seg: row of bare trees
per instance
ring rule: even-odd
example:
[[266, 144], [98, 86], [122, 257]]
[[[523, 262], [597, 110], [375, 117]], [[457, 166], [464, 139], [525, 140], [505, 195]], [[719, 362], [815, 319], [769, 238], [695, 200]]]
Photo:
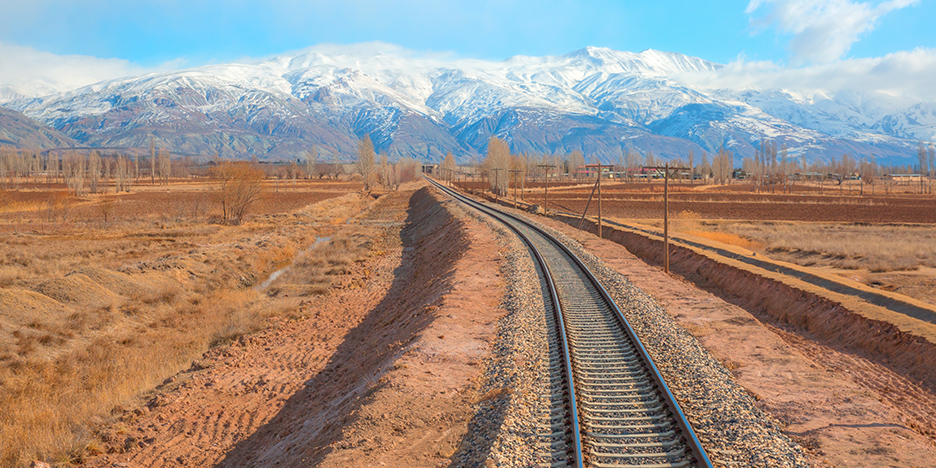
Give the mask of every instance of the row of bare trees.
[[[919, 166], [883, 166], [878, 164], [874, 155], [858, 159], [847, 154], [822, 160], [808, 161], [804, 155], [793, 156], [785, 145], [779, 146], [774, 142], [762, 141], [753, 156], [741, 158], [741, 167], [736, 166], [736, 155], [722, 146], [714, 155], [703, 152], [697, 156], [691, 151], [684, 157], [673, 158], [667, 161], [672, 166], [687, 168], [683, 177], [701, 179], [702, 183], [729, 184], [734, 177], [744, 177], [753, 183], [756, 190], [779, 190], [798, 180], [826, 181], [831, 180], [840, 184], [849, 179], [860, 179], [865, 184], [873, 184], [886, 174], [921, 174], [924, 179], [931, 180], [936, 176], [936, 163], [933, 144], [918, 148]], [[467, 166], [458, 167], [450, 152], [439, 165], [440, 175], [448, 181], [459, 176], [486, 178], [489, 190], [502, 195], [506, 194], [508, 185], [515, 183], [522, 188], [530, 178], [542, 180], [548, 167], [551, 178], [562, 180], [575, 180], [595, 176], [585, 168], [586, 163], [598, 163], [597, 157], [587, 158], [581, 151], [573, 151], [567, 154], [511, 154], [506, 141], [493, 137], [489, 141], [485, 157], [480, 163], [473, 159]], [[645, 168], [663, 165], [663, 161], [650, 150], [642, 153], [625, 148], [614, 165], [615, 177], [630, 180], [655, 177], [658, 172]], [[921, 190], [931, 190], [930, 185], [921, 183]]]
[[198, 163], [191, 158], [181, 158], [179, 167], [173, 168], [169, 153], [165, 150], [153, 151], [149, 159], [149, 170], [141, 169], [140, 156], [114, 155], [102, 156], [99, 151], [92, 150], [85, 153], [73, 151], [63, 152], [28, 150], [5, 147], [0, 147], [0, 188], [17, 188], [19, 184], [26, 182], [41, 183], [64, 183], [74, 195], [81, 196], [106, 191], [106, 187], [113, 187], [114, 191], [129, 191], [131, 186], [140, 183], [140, 179], [148, 176], [153, 184], [167, 184], [170, 177], [178, 177], [187, 175], [189, 166]]
[[397, 163], [390, 163], [388, 156], [383, 152], [379, 155], [379, 159], [369, 135], [365, 135], [358, 143], [358, 150], [354, 164], [355, 173], [362, 175], [365, 191], [371, 191], [375, 186], [379, 185], [388, 190], [398, 189], [401, 183], [416, 180], [420, 173], [419, 162], [412, 158], [401, 158]]

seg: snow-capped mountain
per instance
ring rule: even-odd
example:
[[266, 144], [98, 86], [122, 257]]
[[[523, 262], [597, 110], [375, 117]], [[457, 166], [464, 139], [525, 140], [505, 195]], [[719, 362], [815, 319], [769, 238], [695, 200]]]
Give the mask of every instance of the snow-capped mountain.
[[0, 146], [11, 146], [25, 148], [41, 148], [70, 147], [75, 145], [74, 141], [60, 132], [50, 128], [18, 112], [0, 107]]
[[391, 157], [410, 156], [437, 162], [448, 150], [463, 159], [483, 153], [491, 135], [507, 139], [514, 152], [563, 153], [578, 150], [606, 161], [616, 161], [624, 149], [668, 158], [716, 151], [724, 145], [739, 157], [751, 155], [763, 139], [787, 146], [791, 154], [817, 158], [839, 157], [844, 152], [858, 158], [875, 154], [878, 160], [913, 163], [918, 139], [932, 137], [934, 130], [924, 126], [936, 123], [936, 103], [920, 103], [881, 94], [816, 91], [704, 89], [687, 84], [680, 76], [720, 71], [721, 65], [681, 54], [651, 50], [635, 53], [590, 47], [564, 55], [540, 57], [516, 56], [501, 62], [418, 57], [395, 53], [309, 50], [249, 64], [214, 65], [107, 81], [58, 94], [26, 99], [13, 91], [0, 95], [0, 102], [58, 130], [84, 145], [116, 147], [147, 147], [151, 136], [174, 152], [232, 157], [296, 158], [314, 145], [324, 154], [353, 155], [357, 139], [368, 133], [379, 151], [386, 151]]

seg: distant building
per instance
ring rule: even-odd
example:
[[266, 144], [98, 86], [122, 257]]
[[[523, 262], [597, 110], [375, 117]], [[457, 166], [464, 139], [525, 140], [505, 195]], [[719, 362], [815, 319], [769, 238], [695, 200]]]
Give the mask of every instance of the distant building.
[[882, 179], [896, 182], [899, 184], [905, 183], [908, 184], [916, 182], [917, 184], [923, 180], [923, 175], [919, 174], [885, 174]]

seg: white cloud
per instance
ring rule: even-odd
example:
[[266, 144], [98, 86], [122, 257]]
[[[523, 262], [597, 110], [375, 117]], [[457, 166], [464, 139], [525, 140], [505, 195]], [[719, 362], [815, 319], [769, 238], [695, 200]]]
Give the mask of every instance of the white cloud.
[[806, 93], [827, 91], [834, 92], [849, 90], [853, 91], [878, 92], [911, 100], [936, 101], [936, 89], [932, 85], [932, 77], [936, 75], [936, 49], [919, 48], [911, 51], [896, 52], [881, 57], [843, 60], [838, 62], [800, 67], [786, 67], [770, 61], [747, 62], [742, 59], [728, 64], [718, 71], [683, 75], [675, 78], [688, 85], [712, 89], [787, 89]]
[[[20, 94], [30, 97], [35, 97], [57, 92], [67, 91], [105, 80], [146, 73], [154, 70], [138, 66], [128, 61], [120, 59], [105, 59], [80, 55], [59, 55], [23, 46], [0, 42], [0, 80], [0, 84]], [[164, 64], [159, 69], [176, 68], [176, 63]]]
[[794, 63], [801, 64], [808, 62], [817, 63], [828, 63], [839, 59], [846, 54], [861, 35], [874, 29], [878, 20], [889, 12], [911, 6], [919, 0], [888, 0], [874, 6], [869, 3], [858, 3], [847, 0], [751, 0], [745, 12], [750, 15], [764, 7], [767, 11], [766, 15], [752, 20], [752, 24], [760, 29], [773, 25], [781, 32], [793, 35], [789, 45]]

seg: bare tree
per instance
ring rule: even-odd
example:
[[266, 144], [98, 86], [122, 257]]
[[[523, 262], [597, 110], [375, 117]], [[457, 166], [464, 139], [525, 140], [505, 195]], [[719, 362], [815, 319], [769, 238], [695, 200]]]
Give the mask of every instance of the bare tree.
[[156, 166], [156, 157], [154, 137], [151, 134], [150, 143], [150, 166], [151, 184], [155, 186]]
[[372, 184], [372, 178], [375, 162], [375, 151], [369, 135], [365, 135], [358, 143], [358, 147], [357, 158], [355, 162], [355, 168], [356, 172], [361, 174], [363, 178], [365, 191], [370, 191]]
[[130, 163], [125, 157], [121, 156], [116, 158], [114, 174], [115, 184], [115, 191], [118, 192], [124, 191], [129, 192], [132, 178]]
[[379, 160], [379, 173], [380, 183], [384, 188], [388, 188], [391, 184], [390, 178], [391, 178], [390, 168], [388, 158], [385, 152], [381, 152]]
[[261, 170], [246, 162], [241, 161], [237, 162], [224, 162], [212, 168], [211, 173], [212, 192], [221, 205], [222, 211], [222, 221], [227, 224], [237, 225], [241, 224], [249, 209], [261, 197], [263, 190], [262, 183], [264, 175]]
[[157, 161], [160, 180], [162, 185], [168, 185], [171, 172], [171, 160], [169, 152], [164, 148], [160, 148], [157, 157]]
[[313, 145], [310, 150], [306, 152], [306, 157], [305, 161], [307, 177], [311, 179], [315, 175], [316, 171], [316, 166], [318, 159], [318, 149]]
[[936, 173], [936, 148], [933, 148], [933, 144], [931, 142], [927, 149], [927, 153], [929, 156], [929, 172], [926, 174], [929, 179], [930, 184], [929, 189], [930, 193], [934, 192], [933, 191], [933, 174]]
[[635, 151], [630, 151], [625, 148], [624, 157], [625, 165], [628, 175], [628, 177], [632, 179], [633, 174], [635, 173], [640, 164], [639, 157], [639, 153]]
[[584, 156], [581, 151], [575, 150], [569, 154], [568, 158], [569, 166], [568, 170], [570, 175], [576, 178], [580, 176], [579, 170], [585, 165], [585, 160]]
[[139, 163], [139, 153], [135, 153], [134, 155], [133, 164], [133, 177], [135, 182], [139, 183], [140, 172]]
[[877, 167], [874, 154], [872, 154], [869, 159], [865, 159], [860, 165], [861, 190], [863, 195], [863, 188], [865, 184], [869, 185], [872, 189], [872, 193], [873, 195], [874, 185], [876, 181], [877, 171]]
[[508, 170], [510, 167], [510, 153], [509, 146], [507, 142], [496, 137], [492, 137], [488, 142], [487, 153], [483, 165], [487, 169], [490, 186], [495, 193], [499, 195], [505, 194], [508, 184]]
[[450, 178], [454, 172], [456, 168], [456, 163], [454, 157], [451, 152], [448, 152], [445, 157], [440, 166], [441, 178]]
[[711, 168], [708, 161], [708, 157], [707, 153], [703, 151], [701, 156], [701, 160], [699, 166], [699, 172], [701, 175], [703, 184], [707, 183], [705, 182], [711, 175]]
[[398, 182], [403, 183], [416, 180], [418, 178], [419, 170], [419, 163], [414, 159], [405, 157], [400, 159], [400, 160], [397, 164], [400, 168]]
[[91, 193], [96, 193], [98, 192], [100, 177], [101, 176], [102, 162], [99, 153], [96, 151], [91, 151], [88, 160], [87, 174], [88, 178], [88, 187]]
[[712, 169], [714, 177], [718, 183], [725, 183], [731, 176], [733, 168], [733, 157], [732, 153], [722, 146], [713, 160]]
[[86, 161], [83, 156], [76, 154], [66, 154], [63, 162], [64, 170], [64, 175], [67, 188], [76, 196], [82, 196], [86, 193], [84, 184], [85, 180]]
[[333, 153], [333, 160], [331, 169], [331, 173], [334, 179], [338, 179], [339, 175], [344, 172], [339, 159], [338, 153]]
[[688, 156], [688, 164], [690, 172], [689, 176], [690, 182], [691, 184], [693, 181], [695, 172], [694, 159], [694, 152], [690, 149]]
[[113, 198], [106, 198], [97, 205], [104, 219], [104, 223], [108, 223], [113, 213], [116, 202]]
[[288, 171], [292, 186], [295, 188], [297, 181], [298, 175], [300, 171], [298, 164], [295, 161], [289, 166]]
[[645, 165], [648, 166], [656, 166], [657, 164], [657, 160], [654, 155], [652, 151], [653, 150], [648, 150], [645, 156]]

